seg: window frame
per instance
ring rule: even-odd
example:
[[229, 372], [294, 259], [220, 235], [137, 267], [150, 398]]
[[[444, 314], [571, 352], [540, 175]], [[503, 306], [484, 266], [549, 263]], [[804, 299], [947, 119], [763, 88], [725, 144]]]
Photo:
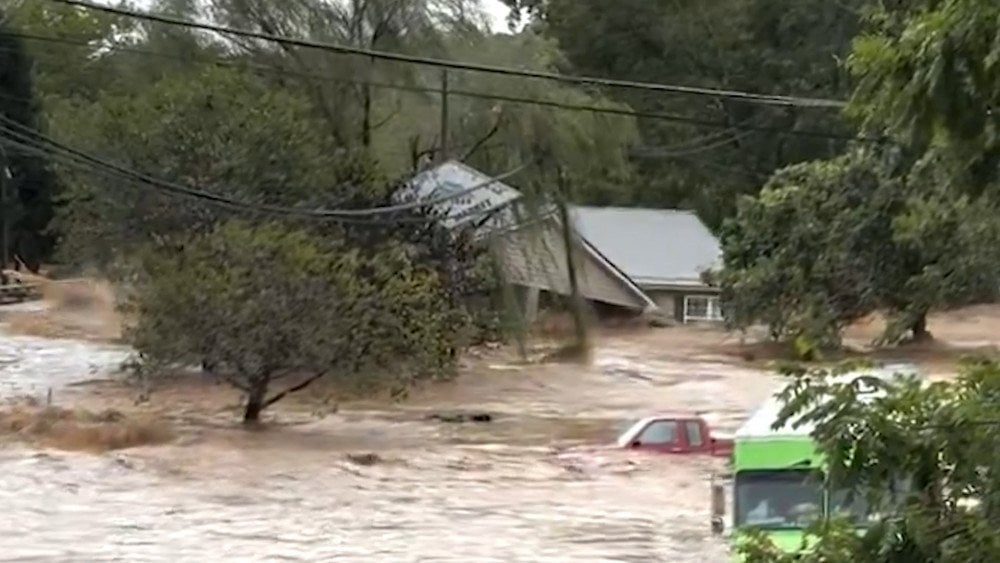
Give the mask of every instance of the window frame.
[[[705, 438], [702, 425], [699, 421], [691, 420], [685, 422], [684, 427], [684, 436], [688, 446], [693, 449], [701, 448], [705, 446]], [[697, 443], [692, 440], [692, 428], [696, 429]]]
[[[724, 320], [722, 313], [718, 295], [690, 294], [683, 297], [683, 322], [719, 322]], [[704, 300], [705, 304], [705, 314], [692, 315], [691, 311], [692, 302]]]
[[[655, 420], [646, 425], [635, 438], [645, 447], [664, 447], [675, 446], [679, 444], [682, 430], [681, 425], [675, 420], [662, 419], [660, 420]], [[653, 427], [658, 425], [673, 426], [673, 431], [672, 440], [667, 442], [647, 442], [644, 437]]]

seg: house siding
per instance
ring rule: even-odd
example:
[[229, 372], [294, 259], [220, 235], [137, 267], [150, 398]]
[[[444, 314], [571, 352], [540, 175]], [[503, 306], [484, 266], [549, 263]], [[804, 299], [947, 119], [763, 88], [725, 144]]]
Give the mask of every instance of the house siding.
[[[493, 241], [493, 249], [503, 272], [508, 282], [517, 285], [535, 288], [564, 295], [571, 294], [563, 235], [557, 223], [547, 222], [542, 225], [524, 228], [498, 235]], [[585, 298], [643, 311], [647, 304], [643, 300], [627, 289], [624, 283], [610, 274], [593, 256], [578, 247], [575, 252], [580, 290]]]
[[677, 318], [677, 314], [678, 308], [677, 304], [679, 299], [683, 307], [683, 299], [676, 291], [654, 290], [649, 290], [647, 293], [660, 310], [660, 315], [664, 318]]

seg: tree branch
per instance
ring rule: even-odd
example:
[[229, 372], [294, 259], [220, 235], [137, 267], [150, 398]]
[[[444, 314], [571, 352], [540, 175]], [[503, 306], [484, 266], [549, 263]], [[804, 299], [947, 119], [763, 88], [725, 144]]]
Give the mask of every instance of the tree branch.
[[291, 393], [300, 391], [306, 388], [314, 382], [321, 378], [325, 375], [325, 372], [321, 372], [314, 375], [299, 383], [280, 392], [271, 398], [265, 401], [263, 406], [266, 408], [281, 400]]
[[[322, 86], [313, 80], [303, 79], [314, 100], [330, 126], [335, 140], [340, 144], [342, 140], [336, 126], [337, 121], [330, 105], [329, 100]], [[273, 35], [283, 35], [279, 23], [270, 21], [263, 11], [250, 8], [248, 15], [258, 26], [265, 33]], [[292, 61], [298, 68], [300, 72], [309, 72], [310, 69], [298, 51], [283, 43], [279, 43], [279, 47]]]
[[399, 99], [395, 99], [395, 108], [389, 112], [384, 118], [375, 123], [370, 126], [372, 131], [379, 129], [385, 125], [393, 118], [401, 112], [401, 103]]
[[483, 146], [490, 138], [497, 134], [504, 119], [504, 114], [502, 108], [492, 127], [484, 136], [474, 143], [468, 151], [461, 157], [460, 162], [464, 162]]

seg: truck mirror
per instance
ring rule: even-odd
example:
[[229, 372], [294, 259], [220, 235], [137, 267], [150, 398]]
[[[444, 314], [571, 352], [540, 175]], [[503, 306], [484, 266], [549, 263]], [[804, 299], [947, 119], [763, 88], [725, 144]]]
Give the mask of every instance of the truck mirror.
[[725, 527], [724, 523], [725, 513], [725, 491], [722, 483], [716, 482], [714, 476], [711, 486], [711, 525], [712, 533], [716, 535], [721, 535], [724, 531]]

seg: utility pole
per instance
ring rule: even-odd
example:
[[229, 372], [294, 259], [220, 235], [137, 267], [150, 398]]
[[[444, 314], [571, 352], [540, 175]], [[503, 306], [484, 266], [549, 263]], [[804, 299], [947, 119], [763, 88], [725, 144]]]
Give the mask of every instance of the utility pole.
[[576, 257], [577, 241], [572, 223], [572, 218], [568, 208], [569, 187], [563, 170], [560, 168], [557, 173], [558, 183], [558, 208], [562, 230], [562, 236], [565, 249], [565, 255], [571, 299], [571, 311], [574, 321], [577, 343], [583, 350], [588, 346], [586, 320], [584, 313], [584, 301], [580, 291]]
[[441, 71], [441, 89], [440, 136], [440, 142], [439, 161], [444, 163], [449, 157], [449, 151], [448, 126], [449, 116], [448, 95], [449, 91], [448, 76], [448, 71], [445, 69]]

